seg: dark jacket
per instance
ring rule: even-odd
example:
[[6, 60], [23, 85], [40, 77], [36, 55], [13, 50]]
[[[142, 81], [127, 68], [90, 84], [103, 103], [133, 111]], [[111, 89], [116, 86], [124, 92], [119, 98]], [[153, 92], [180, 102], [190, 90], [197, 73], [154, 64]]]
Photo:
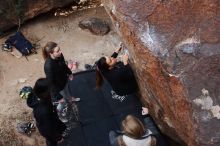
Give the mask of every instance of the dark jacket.
[[[109, 82], [113, 89], [116, 93], [117, 94], [121, 96], [131, 94], [136, 92], [138, 88], [136, 80], [133, 72], [132, 69], [129, 64], [125, 65], [124, 66], [123, 62], [120, 61], [116, 63], [116, 64], [113, 69], [101, 71], [106, 80]], [[118, 54], [115, 52], [114, 52], [111, 57], [116, 58]]]
[[31, 94], [27, 99], [27, 105], [32, 108], [33, 108], [33, 113], [36, 121], [36, 125], [41, 135], [50, 141], [59, 141], [62, 137], [62, 135], [61, 135], [66, 128], [65, 124], [60, 121], [57, 114], [53, 108], [52, 104], [51, 103], [49, 104], [44, 103], [38, 99], [35, 95]]
[[137, 84], [132, 70], [129, 64], [125, 65], [121, 62], [118, 62], [113, 69], [106, 71], [102, 72], [103, 75], [108, 82], [109, 82], [112, 87], [112, 88], [116, 93], [117, 94], [121, 96], [131, 94], [136, 92], [137, 90]]
[[60, 58], [54, 59], [50, 58], [46, 59], [44, 67], [45, 75], [46, 73], [46, 78], [48, 81], [50, 87], [50, 91], [52, 98], [52, 102], [56, 102], [62, 98], [62, 96], [58, 93], [62, 90], [63, 90], [68, 80], [68, 75], [72, 74], [71, 70], [68, 67], [65, 62], [63, 55], [62, 54]]

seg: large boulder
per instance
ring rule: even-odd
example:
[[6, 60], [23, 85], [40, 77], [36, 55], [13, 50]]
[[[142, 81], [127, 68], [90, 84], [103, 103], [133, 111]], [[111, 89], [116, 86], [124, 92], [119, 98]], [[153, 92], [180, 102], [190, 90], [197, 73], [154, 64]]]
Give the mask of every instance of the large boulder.
[[82, 29], [88, 29], [92, 34], [96, 35], [100, 35], [102, 36], [107, 34], [110, 30], [110, 28], [107, 22], [99, 18], [88, 18], [90, 19], [86, 19], [79, 22], [79, 27]]
[[150, 113], [154, 118], [162, 132], [184, 145], [193, 146], [217, 146], [220, 142], [220, 46], [220, 0], [188, 0], [190, 1], [179, 0], [102, 0], [105, 7], [111, 18], [116, 29], [127, 46], [132, 58], [131, 60], [138, 80], [142, 97], [142, 102], [146, 105], [150, 107]]
[[75, 2], [79, 2], [79, 0], [10, 0], [4, 1], [6, 0], [0, 0], [0, 20], [1, 18], [0, 27], [0, 32], [2, 32], [14, 26], [19, 24], [19, 20], [20, 18], [20, 23], [24, 22], [26, 20], [38, 15], [42, 13], [48, 12], [50, 10], [55, 8], [62, 7]]

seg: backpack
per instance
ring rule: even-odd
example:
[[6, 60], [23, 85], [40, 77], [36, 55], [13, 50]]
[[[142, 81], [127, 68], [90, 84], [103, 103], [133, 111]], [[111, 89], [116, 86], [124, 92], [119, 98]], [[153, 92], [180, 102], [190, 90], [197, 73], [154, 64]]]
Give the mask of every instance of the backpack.
[[30, 41], [25, 38], [23, 34], [19, 31], [17, 32], [12, 36], [9, 37], [5, 42], [6, 45], [10, 46], [14, 46], [18, 51], [22, 53], [22, 55], [26, 56], [34, 52], [35, 54], [36, 52], [33, 46]]

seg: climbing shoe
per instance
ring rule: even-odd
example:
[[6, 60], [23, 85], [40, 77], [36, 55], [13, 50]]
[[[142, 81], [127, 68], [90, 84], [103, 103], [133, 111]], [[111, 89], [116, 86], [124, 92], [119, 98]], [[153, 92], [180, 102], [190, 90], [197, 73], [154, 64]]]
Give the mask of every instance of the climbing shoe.
[[29, 136], [31, 135], [32, 131], [36, 130], [35, 129], [34, 123], [30, 122], [22, 122], [17, 124], [17, 128], [18, 132], [26, 135]]

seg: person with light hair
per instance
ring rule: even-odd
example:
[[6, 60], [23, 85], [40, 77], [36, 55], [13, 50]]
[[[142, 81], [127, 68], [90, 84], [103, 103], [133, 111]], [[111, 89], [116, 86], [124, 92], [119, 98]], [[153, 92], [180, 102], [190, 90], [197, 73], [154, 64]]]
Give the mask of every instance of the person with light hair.
[[45, 75], [50, 87], [50, 92], [53, 104], [57, 109], [58, 114], [61, 120], [66, 123], [68, 120], [65, 112], [64, 112], [67, 106], [68, 106], [68, 102], [77, 101], [81, 100], [77, 98], [70, 97], [67, 86], [68, 80], [72, 80], [73, 79], [73, 75], [71, 71], [68, 67], [65, 61], [64, 57], [60, 48], [58, 44], [54, 42], [47, 42], [47, 43], [42, 50], [43, 57], [45, 61], [44, 68]]
[[152, 137], [152, 132], [144, 126], [142, 122], [139, 119], [132, 115], [128, 115], [122, 122], [122, 126], [123, 134], [118, 136], [117, 135], [114, 131], [110, 131], [109, 135], [110, 141], [111, 146], [156, 146], [156, 139], [153, 135]]

